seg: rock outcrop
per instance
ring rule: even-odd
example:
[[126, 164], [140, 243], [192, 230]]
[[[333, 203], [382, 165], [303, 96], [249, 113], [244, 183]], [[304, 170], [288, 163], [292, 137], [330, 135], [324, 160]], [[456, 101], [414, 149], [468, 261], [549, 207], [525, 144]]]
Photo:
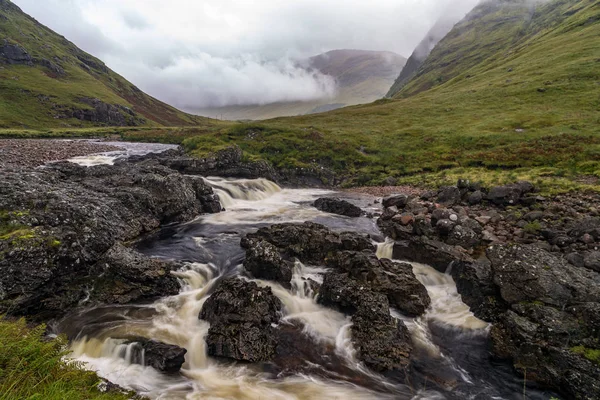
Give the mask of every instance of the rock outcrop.
[[187, 350], [175, 345], [168, 344], [153, 340], [143, 339], [136, 339], [125, 344], [133, 344], [130, 355], [132, 362], [152, 367], [161, 372], [168, 373], [174, 373], [179, 372], [185, 360], [185, 356]]
[[270, 288], [259, 288], [256, 283], [245, 281], [234, 277], [226, 279], [220, 283], [217, 289], [204, 304], [198, 318], [208, 321], [211, 325], [206, 338], [208, 354], [214, 357], [223, 357], [240, 361], [257, 362], [270, 360], [274, 355], [277, 344], [275, 331], [272, 325], [279, 321], [279, 313], [282, 307], [280, 300], [274, 296]]
[[100, 166], [88, 168], [65, 162], [52, 164], [38, 169], [5, 169], [0, 177], [0, 219], [2, 226], [0, 241], [0, 313], [26, 315], [34, 319], [46, 320], [64, 314], [86, 297], [86, 291], [90, 292], [90, 301], [122, 303], [132, 301], [141, 301], [175, 293], [176, 282], [169, 273], [176, 265], [149, 259], [119, 245], [168, 223], [188, 221], [201, 213], [215, 211], [203, 205], [216, 201], [209, 186], [199, 191], [199, 183], [151, 160], [135, 164], [125, 163], [113, 166]]
[[318, 290], [318, 303], [336, 309], [352, 317], [351, 337], [359, 359], [372, 369], [381, 372], [397, 372], [404, 375], [409, 365], [412, 346], [406, 326], [391, 316], [388, 308], [392, 306], [409, 315], [421, 315], [430, 304], [430, 299], [424, 286], [415, 278], [411, 265], [376, 259], [374, 247], [367, 238], [353, 233], [336, 233], [321, 225], [307, 222], [303, 224], [281, 224], [259, 229], [256, 233], [248, 234], [242, 241], [242, 246], [246, 248], [247, 258], [244, 265], [254, 276], [259, 269], [260, 277], [281, 283], [281, 277], [285, 275], [284, 282], [289, 286], [288, 270], [290, 264], [285, 263], [297, 259], [305, 263], [329, 267], [331, 271], [324, 274], [323, 283]]

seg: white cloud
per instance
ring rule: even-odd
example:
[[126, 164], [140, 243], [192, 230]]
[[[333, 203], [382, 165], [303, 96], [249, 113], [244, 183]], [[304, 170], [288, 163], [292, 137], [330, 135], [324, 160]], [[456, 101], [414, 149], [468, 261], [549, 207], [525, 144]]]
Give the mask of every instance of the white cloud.
[[311, 56], [333, 49], [350, 48], [370, 50], [389, 50], [408, 56], [430, 27], [449, 9], [469, 11], [478, 0], [297, 0], [293, 1], [279, 0], [101, 0], [12, 0], [26, 12], [66, 37], [85, 50], [104, 60], [109, 66], [144, 90], [160, 99], [179, 107], [191, 110], [212, 105], [248, 104], [287, 100], [306, 100], [329, 96], [335, 91], [328, 77], [307, 73], [294, 67], [293, 59]]

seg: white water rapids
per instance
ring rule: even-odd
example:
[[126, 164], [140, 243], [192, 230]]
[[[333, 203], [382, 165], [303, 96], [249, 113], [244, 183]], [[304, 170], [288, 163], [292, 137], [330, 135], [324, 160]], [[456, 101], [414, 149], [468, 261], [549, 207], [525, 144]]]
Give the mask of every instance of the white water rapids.
[[[162, 299], [151, 305], [141, 306], [137, 313], [123, 313], [115, 324], [101, 325], [92, 338], [80, 337], [71, 344], [72, 356], [108, 380], [153, 399], [283, 399], [287, 400], [318, 399], [433, 399], [460, 398], [436, 391], [395, 384], [367, 369], [355, 359], [350, 337], [351, 318], [317, 304], [315, 295], [306, 283], [307, 277], [320, 283], [325, 269], [296, 263], [290, 291], [273, 282], [255, 280], [259, 285], [271, 287], [284, 306], [282, 322], [302, 322], [303, 332], [316, 342], [329, 344], [349, 368], [388, 388], [384, 393], [339, 380], [334, 380], [301, 374], [274, 379], [254, 366], [218, 361], [207, 356], [204, 338], [210, 328], [208, 323], [198, 319], [201, 308], [221, 275], [243, 269], [235, 257], [212, 250], [214, 243], [231, 241], [239, 254], [239, 236], [263, 226], [275, 223], [312, 221], [324, 223], [336, 230], [351, 230], [376, 233], [375, 220], [364, 217], [357, 219], [334, 216], [317, 210], [309, 204], [320, 196], [333, 195], [331, 191], [306, 189], [283, 189], [268, 180], [231, 180], [212, 178], [206, 180], [215, 190], [227, 211], [201, 218], [185, 227], [184, 240], [189, 234], [197, 252], [210, 255], [207, 260], [221, 260], [217, 262], [189, 262], [186, 269], [177, 273], [182, 288], [179, 295]], [[461, 380], [462, 385], [472, 385], [473, 378], [436, 344], [430, 326], [435, 323], [460, 333], [454, 336], [466, 338], [486, 337], [488, 325], [474, 316], [462, 301], [452, 278], [425, 265], [412, 263], [415, 276], [425, 285], [431, 298], [431, 306], [422, 317], [409, 318], [392, 309], [391, 314], [405, 323], [410, 331], [415, 347], [428, 355], [434, 363], [448, 365]], [[180, 375], [165, 375], [152, 368], [133, 363], [130, 348], [119, 338], [136, 336], [157, 340], [187, 348], [186, 360]], [[392, 258], [393, 241], [378, 243], [377, 257]], [[190, 234], [195, 229], [215, 229], [215, 234], [194, 236]], [[373, 207], [371, 199], [354, 199], [364, 208]], [[162, 247], [174, 246], [175, 238]], [[158, 242], [152, 245], [160, 248]]]

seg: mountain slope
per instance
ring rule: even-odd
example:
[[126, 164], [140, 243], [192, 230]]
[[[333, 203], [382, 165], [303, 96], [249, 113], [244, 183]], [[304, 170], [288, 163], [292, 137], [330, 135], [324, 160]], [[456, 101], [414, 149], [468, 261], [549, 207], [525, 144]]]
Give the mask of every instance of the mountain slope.
[[[532, 51], [537, 42], [542, 43], [553, 38], [544, 36], [548, 34], [567, 33], [567, 30], [593, 23], [594, 19], [578, 21], [572, 17], [586, 7], [598, 8], [598, 3], [591, 1], [555, 0], [550, 2], [542, 0], [485, 0], [470, 13], [436, 46], [418, 72], [414, 79], [403, 88], [400, 95], [405, 96], [412, 95], [447, 82], [460, 75], [470, 79], [476, 74], [491, 69], [517, 55], [523, 50]], [[551, 31], [563, 24], [572, 25], [555, 32]], [[569, 49], [557, 49], [559, 54], [571, 53]], [[545, 70], [551, 69], [552, 64], [543, 66]], [[545, 55], [536, 58], [540, 60], [549, 58]], [[568, 41], [560, 44], [569, 46]], [[572, 22], [568, 23], [569, 18]]]
[[112, 71], [101, 61], [76, 47], [73, 43], [44, 26], [23, 12], [9, 0], [0, 0], [0, 128], [19, 127], [49, 127], [106, 125], [110, 126], [141, 125], [192, 125], [200, 123], [205, 119], [184, 113], [147, 95], [122, 77]]
[[[564, 189], [578, 184], [564, 177], [574, 176], [587, 187], [600, 189], [597, 183], [600, 176], [600, 2], [589, 0], [569, 1], [555, 0], [536, 6], [525, 31], [520, 29], [531, 9], [524, 7], [525, 2], [504, 2], [499, 6], [482, 5], [466, 18], [437, 46], [423, 66], [419, 75], [395, 98], [316, 115], [281, 118], [235, 129], [215, 139], [219, 147], [235, 141], [250, 154], [287, 166], [331, 168], [344, 178], [346, 184], [380, 184], [388, 178], [419, 183], [432, 180], [450, 183], [458, 175], [491, 180], [529, 179]], [[200, 138], [188, 140], [189, 149], [206, 148]]]
[[311, 58], [302, 62], [304, 68], [311, 70], [316, 70], [335, 79], [338, 87], [337, 93], [333, 98], [329, 98], [306, 102], [281, 102], [263, 105], [248, 105], [223, 107], [199, 110], [197, 114], [232, 120], [250, 120], [265, 119], [283, 116], [301, 115], [328, 111], [346, 106], [369, 103], [383, 97], [394, 80], [406, 62], [406, 58], [391, 52], [356, 50], [335, 50]]
[[442, 18], [433, 26], [422, 41], [418, 45], [410, 56], [400, 74], [386, 95], [388, 97], [392, 97], [400, 91], [417, 73], [420, 67], [427, 58], [439, 41], [443, 39], [460, 19], [458, 16], [455, 18]]

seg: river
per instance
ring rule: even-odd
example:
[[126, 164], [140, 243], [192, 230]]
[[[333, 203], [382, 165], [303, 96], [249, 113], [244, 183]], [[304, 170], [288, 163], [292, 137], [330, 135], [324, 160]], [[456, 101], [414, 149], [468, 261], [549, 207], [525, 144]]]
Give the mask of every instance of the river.
[[[84, 309], [68, 317], [55, 328], [77, 338], [71, 345], [72, 357], [110, 381], [153, 399], [279, 399], [283, 400], [326, 399], [549, 399], [550, 395], [528, 388], [524, 395], [523, 382], [507, 364], [491, 361], [489, 354], [489, 324], [476, 318], [462, 301], [452, 278], [426, 265], [413, 263], [413, 271], [426, 288], [432, 300], [430, 308], [419, 318], [408, 318], [392, 308], [389, 313], [405, 322], [411, 333], [417, 357], [414, 367], [423, 378], [419, 384], [399, 383], [370, 371], [355, 359], [349, 335], [350, 318], [316, 303], [315, 294], [302, 283], [302, 277], [321, 282], [324, 269], [296, 263], [291, 290], [286, 289], [275, 283], [255, 280], [260, 286], [270, 286], [285, 307], [281, 323], [300, 321], [305, 327], [302, 333], [311, 341], [330, 344], [340, 361], [338, 368], [318, 374], [300, 373], [275, 378], [259, 366], [216, 360], [207, 356], [204, 338], [209, 328], [209, 323], [198, 319], [199, 311], [221, 277], [243, 274], [244, 251], [240, 246], [240, 237], [261, 227], [277, 223], [311, 221], [323, 224], [337, 231], [352, 231], [371, 235], [378, 247], [377, 255], [381, 258], [391, 258], [393, 242], [381, 237], [373, 217], [347, 218], [321, 212], [311, 206], [316, 198], [335, 195], [345, 197], [368, 212], [375, 213], [381, 209], [370, 196], [311, 189], [284, 189], [265, 179], [237, 180], [212, 177], [206, 179], [218, 195], [226, 211], [218, 214], [204, 215], [188, 223], [170, 226], [139, 241], [136, 248], [146, 255], [184, 262], [187, 268], [177, 273], [181, 286], [180, 294], [150, 304], [133, 306], [109, 306]], [[180, 374], [168, 375], [132, 362], [131, 345], [119, 338], [136, 336], [157, 340], [187, 349], [186, 359]], [[331, 364], [322, 363], [319, 368], [331, 368]]]

